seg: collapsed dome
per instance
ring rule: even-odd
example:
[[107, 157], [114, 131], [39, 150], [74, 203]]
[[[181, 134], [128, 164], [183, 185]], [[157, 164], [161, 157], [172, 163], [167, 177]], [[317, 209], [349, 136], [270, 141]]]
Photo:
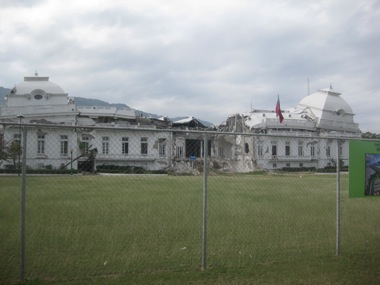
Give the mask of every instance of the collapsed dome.
[[341, 93], [333, 92], [331, 88], [326, 89], [321, 89], [317, 92], [305, 97], [301, 100], [297, 106], [297, 109], [303, 109], [308, 108], [312, 109], [315, 114], [319, 118], [318, 113], [324, 111], [335, 112], [337, 116], [346, 114], [354, 115], [353, 111], [349, 104], [342, 98], [340, 97]]
[[17, 94], [15, 95], [32, 94], [37, 92], [35, 91], [39, 91], [37, 93], [60, 94], [65, 94], [64, 90], [58, 85], [50, 81], [49, 82], [49, 77], [45, 77], [35, 76], [33, 77], [24, 77], [24, 81], [18, 84], [12, 89], [12, 93]]

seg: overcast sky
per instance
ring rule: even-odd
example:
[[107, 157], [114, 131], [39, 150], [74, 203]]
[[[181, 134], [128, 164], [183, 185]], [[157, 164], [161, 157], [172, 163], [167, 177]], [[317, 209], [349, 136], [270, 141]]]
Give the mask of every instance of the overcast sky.
[[170, 117], [190, 115], [218, 124], [226, 119], [229, 114], [248, 112], [252, 107], [256, 109], [274, 109], [279, 93], [282, 109], [295, 107], [301, 99], [319, 89], [332, 86], [352, 107], [361, 130], [380, 133], [380, 0], [315, 0], [311, 1], [287, 0], [185, 0], [111, 0], [0, 0], [0, 86], [11, 88], [22, 81], [24, 76], [32, 76], [37, 69], [40, 76], [50, 76], [51, 81], [58, 84], [71, 96], [100, 99], [112, 103], [124, 103], [133, 108]]

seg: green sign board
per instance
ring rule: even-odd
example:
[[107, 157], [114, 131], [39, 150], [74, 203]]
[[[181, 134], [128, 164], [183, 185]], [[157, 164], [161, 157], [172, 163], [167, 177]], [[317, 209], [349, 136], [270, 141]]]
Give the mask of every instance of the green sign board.
[[367, 197], [380, 196], [380, 142], [364, 141], [350, 141], [349, 150], [349, 197], [353, 198], [358, 197]]

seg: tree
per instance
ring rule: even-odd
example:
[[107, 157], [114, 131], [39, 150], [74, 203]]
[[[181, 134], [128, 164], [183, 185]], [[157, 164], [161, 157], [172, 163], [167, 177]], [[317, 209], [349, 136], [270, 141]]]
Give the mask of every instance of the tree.
[[4, 160], [7, 160], [8, 156], [8, 155], [5, 148], [5, 140], [4, 142], [3, 134], [0, 133], [0, 166]]
[[16, 163], [17, 163], [22, 153], [22, 150], [21, 145], [19, 141], [12, 141], [9, 146], [8, 149], [7, 154], [8, 152], [8, 157], [11, 158], [13, 163], [14, 167], [16, 167]]
[[[341, 170], [345, 167], [343, 159], [339, 159], [339, 170]], [[332, 157], [331, 162], [332, 165], [335, 169], [337, 165], [337, 161], [333, 158]]]
[[372, 139], [376, 139], [380, 138], [380, 134], [373, 133], [369, 132], [364, 132], [366, 133], [362, 133], [361, 136], [363, 138]]
[[11, 158], [13, 165], [15, 169], [22, 154], [22, 148], [20, 143], [18, 140], [14, 140], [10, 142], [6, 142], [4, 139], [4, 135], [0, 133], [0, 165], [1, 165], [3, 161], [7, 161]]

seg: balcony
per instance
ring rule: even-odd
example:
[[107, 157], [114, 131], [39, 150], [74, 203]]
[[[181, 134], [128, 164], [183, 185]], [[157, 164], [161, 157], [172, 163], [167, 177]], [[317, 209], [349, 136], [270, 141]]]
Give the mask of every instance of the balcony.
[[[149, 155], [135, 154], [127, 154], [129, 155], [123, 154], [97, 154], [96, 158], [95, 159], [98, 163], [105, 162], [119, 161], [132, 162], [152, 162], [158, 159], [158, 155], [148, 154]], [[161, 159], [164, 157], [160, 157]]]
[[[318, 161], [316, 157], [314, 156], [294, 156], [276, 155], [272, 155], [269, 159], [270, 162], [290, 162], [288, 163], [295, 162], [316, 162]], [[263, 158], [266, 159], [268, 158]]]

